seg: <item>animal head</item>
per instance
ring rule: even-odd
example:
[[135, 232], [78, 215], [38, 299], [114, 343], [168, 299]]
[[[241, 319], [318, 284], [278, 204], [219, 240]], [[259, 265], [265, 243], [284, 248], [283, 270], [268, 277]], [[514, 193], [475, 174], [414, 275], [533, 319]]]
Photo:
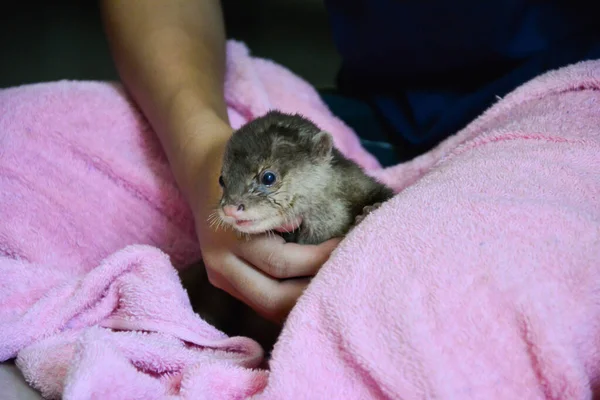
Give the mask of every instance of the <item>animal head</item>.
[[254, 120], [234, 132], [227, 145], [223, 160], [222, 171], [219, 181], [223, 191], [217, 214], [223, 222], [244, 233], [261, 233], [280, 227], [298, 219], [307, 206], [306, 199], [317, 191], [322, 190], [327, 183], [328, 169], [332, 158], [333, 142], [332, 137], [309, 120], [299, 115], [286, 114], [276, 111], [272, 111]]

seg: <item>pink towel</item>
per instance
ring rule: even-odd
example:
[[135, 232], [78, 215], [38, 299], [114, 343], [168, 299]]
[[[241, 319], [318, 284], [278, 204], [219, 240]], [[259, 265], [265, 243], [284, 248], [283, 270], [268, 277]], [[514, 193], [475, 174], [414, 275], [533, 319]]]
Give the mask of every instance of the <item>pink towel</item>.
[[344, 398], [475, 398], [589, 398], [598, 380], [600, 263], [600, 62], [581, 63], [543, 76], [516, 90], [463, 130], [428, 153], [408, 163], [383, 170], [361, 147], [355, 135], [328, 111], [311, 86], [270, 61], [251, 58], [243, 44], [229, 42], [226, 93], [234, 128], [272, 108], [304, 113], [333, 134], [337, 147], [401, 193], [373, 214], [341, 244], [294, 309], [275, 348], [269, 372], [259, 368], [261, 351], [251, 339], [226, 337], [194, 315], [174, 270], [199, 258], [190, 212], [176, 189], [160, 148], [151, 131], [117, 86], [102, 83], [64, 82], [33, 85], [0, 91], [0, 308], [0, 361], [14, 357], [29, 383], [47, 396], [66, 399], [187, 398]]
[[[170, 393], [177, 398], [198, 398], [219, 387], [217, 398], [231, 398], [226, 394], [242, 395], [259, 389], [265, 385], [265, 371], [245, 370], [261, 365], [262, 351], [255, 342], [245, 338], [227, 338], [195, 315], [173, 269], [196, 262], [200, 257], [191, 213], [176, 187], [161, 149], [148, 125], [117, 84], [93, 82], [53, 82], [0, 90], [0, 345], [0, 362], [14, 357], [29, 383], [48, 397], [79, 399], [95, 395], [103, 399], [158, 398]], [[362, 149], [354, 132], [331, 114], [312, 86], [271, 61], [252, 58], [243, 44], [229, 41], [226, 93], [233, 128], [274, 108], [309, 115], [332, 133], [338, 146], [367, 168], [378, 168], [375, 158]]]
[[269, 382], [260, 399], [304, 398], [333, 399], [589, 399], [599, 391], [600, 377], [600, 61], [577, 64], [542, 76], [516, 90], [463, 130], [432, 151], [407, 164], [376, 172], [404, 190], [369, 217], [345, 239], [316, 277], [292, 312], [273, 354]]
[[[27, 378], [45, 397], [75, 399], [92, 398], [113, 399], [163, 399], [167, 395], [179, 395], [182, 389], [189, 387], [202, 387], [198, 394], [204, 395], [214, 390], [195, 370], [206, 367], [221, 371], [221, 379], [226, 375], [233, 385], [237, 376], [249, 376], [243, 390], [250, 393], [265, 386], [265, 372], [248, 373], [238, 367], [257, 368], [262, 362], [262, 350], [258, 344], [248, 338], [229, 338], [202, 320], [192, 312], [187, 294], [181, 287], [178, 275], [165, 254], [154, 247], [139, 245], [126, 248], [110, 256], [90, 272], [74, 279], [64, 279], [48, 288], [39, 300], [23, 314], [11, 321], [4, 320], [0, 326], [1, 355], [3, 360], [18, 351], [17, 364]], [[11, 264], [12, 272], [19, 271], [32, 282], [36, 280], [34, 265], [16, 261]], [[2, 308], [11, 308], [14, 298], [7, 299], [3, 297]], [[42, 271], [48, 268], [38, 264], [36, 269]], [[230, 392], [243, 394], [233, 386]], [[195, 395], [193, 390], [183, 398]], [[9, 266], [4, 260], [2, 267]]]

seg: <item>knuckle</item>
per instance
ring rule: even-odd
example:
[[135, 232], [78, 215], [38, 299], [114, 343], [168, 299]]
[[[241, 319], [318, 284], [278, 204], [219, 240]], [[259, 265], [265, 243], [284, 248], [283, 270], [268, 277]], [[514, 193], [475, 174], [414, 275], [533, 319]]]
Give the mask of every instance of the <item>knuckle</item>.
[[288, 260], [281, 254], [276, 252], [271, 252], [267, 259], [267, 273], [272, 276], [278, 278], [285, 278], [289, 277], [290, 269], [290, 265]]
[[207, 275], [209, 283], [214, 287], [219, 288], [217, 289], [222, 289], [221, 280], [218, 275], [213, 272], [211, 272], [207, 271]]
[[214, 265], [218, 265], [218, 262], [209, 257], [207, 258], [205, 257], [204, 261], [207, 278], [210, 284], [214, 287], [219, 289], [223, 289], [223, 278]]
[[279, 296], [266, 294], [260, 299], [260, 305], [262, 309], [262, 313], [264, 317], [272, 321], [277, 321], [282, 319], [285, 314], [285, 308], [282, 300]]

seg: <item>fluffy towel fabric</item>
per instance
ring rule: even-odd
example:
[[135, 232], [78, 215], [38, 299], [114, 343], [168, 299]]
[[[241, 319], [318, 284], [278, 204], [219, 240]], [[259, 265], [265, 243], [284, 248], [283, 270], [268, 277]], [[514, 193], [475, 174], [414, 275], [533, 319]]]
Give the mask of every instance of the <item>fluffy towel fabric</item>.
[[[369, 217], [347, 237], [304, 294], [291, 315], [274, 352], [269, 383], [261, 398], [426, 399], [589, 399], [597, 392], [600, 375], [600, 154], [600, 62], [586, 62], [543, 75], [513, 92], [458, 134], [427, 155], [380, 173], [405, 190]], [[427, 168], [431, 171], [418, 179]]]
[[[0, 340], [3, 360], [10, 352], [19, 351], [18, 366], [44, 397], [75, 399], [93, 398], [114, 399], [163, 399], [171, 395], [178, 398], [181, 391], [191, 387], [201, 387], [204, 395], [211, 393], [214, 389], [206, 379], [195, 372], [201, 365], [220, 372], [213, 378], [222, 380], [225, 376], [231, 386], [230, 393], [245, 394], [236, 389], [237, 375], [249, 375], [247, 386], [240, 389], [251, 392], [265, 385], [264, 372], [250, 375], [237, 367], [256, 368], [262, 363], [262, 348], [248, 338], [229, 338], [202, 320], [192, 312], [187, 294], [180, 285], [178, 274], [165, 254], [154, 247], [139, 245], [128, 247], [110, 256], [91, 272], [76, 279], [66, 279], [48, 289], [41, 298], [17, 320], [0, 324]], [[13, 270], [30, 271], [32, 266], [16, 262], [12, 266]], [[37, 279], [32, 275], [30, 281]]]
[[[221, 395], [257, 390], [264, 384], [264, 371], [257, 376], [242, 368], [258, 367], [262, 354], [255, 342], [242, 338], [228, 339], [195, 316], [170, 264], [180, 267], [197, 261], [200, 257], [191, 214], [176, 187], [159, 144], [153, 133], [118, 85], [90, 82], [55, 82], [0, 90], [0, 362], [18, 356], [17, 362], [30, 383], [48, 397], [89, 398], [90, 392], [104, 399], [149, 398], [170, 393], [177, 398], [196, 398], [210, 394], [205, 385], [216, 385]], [[267, 60], [251, 58], [244, 44], [228, 42], [227, 102], [234, 128], [272, 108], [308, 114], [333, 134], [337, 145], [366, 167], [377, 168], [376, 160], [362, 149], [357, 138], [341, 121], [333, 117], [312, 87], [283, 68]], [[108, 393], [102, 388], [110, 381]], [[133, 333], [140, 330], [153, 334]]]
[[14, 356], [29, 382], [46, 393], [73, 399], [89, 398], [91, 392], [101, 398], [347, 398], [474, 398], [590, 398], [598, 380], [600, 250], [600, 62], [583, 63], [544, 75], [513, 92], [466, 128], [429, 153], [402, 165], [383, 170], [361, 149], [355, 135], [328, 112], [309, 85], [273, 63], [250, 58], [242, 44], [229, 43], [227, 98], [234, 127], [272, 107], [302, 112], [332, 132], [339, 149], [400, 192], [349, 235], [314, 280], [290, 316], [272, 357], [270, 372], [255, 368], [261, 355], [253, 342], [240, 338], [226, 338], [193, 315], [169, 264], [181, 266], [198, 257], [190, 215], [175, 187], [156, 139], [117, 87], [96, 83], [60, 83], [29, 86], [0, 91], [0, 211], [3, 221], [0, 232], [0, 361]]

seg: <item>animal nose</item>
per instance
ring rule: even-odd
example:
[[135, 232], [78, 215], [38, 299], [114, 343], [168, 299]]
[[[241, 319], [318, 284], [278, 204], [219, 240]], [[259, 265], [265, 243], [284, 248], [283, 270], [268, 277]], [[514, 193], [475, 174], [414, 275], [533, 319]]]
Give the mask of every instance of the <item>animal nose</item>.
[[239, 204], [241, 205], [227, 205], [223, 207], [223, 211], [225, 215], [231, 217], [235, 218], [239, 217], [241, 213], [245, 210], [245, 205], [243, 204]]

